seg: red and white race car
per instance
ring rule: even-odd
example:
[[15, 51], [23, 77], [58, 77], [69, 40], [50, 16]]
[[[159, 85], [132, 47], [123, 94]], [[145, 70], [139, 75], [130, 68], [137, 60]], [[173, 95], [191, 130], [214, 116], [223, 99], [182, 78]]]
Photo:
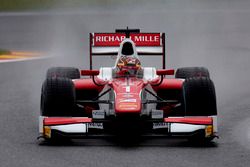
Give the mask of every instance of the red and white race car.
[[[42, 137], [46, 139], [56, 139], [60, 137], [76, 138], [127, 135], [135, 134], [140, 136], [183, 137], [199, 140], [205, 140], [210, 141], [217, 136], [217, 113], [215, 89], [207, 69], [203, 67], [193, 67], [179, 68], [176, 72], [172, 69], [165, 69], [165, 33], [141, 33], [139, 29], [120, 29], [113, 33], [90, 33], [90, 70], [80, 70], [76, 68], [68, 67], [55, 67], [51, 68], [47, 71], [47, 75], [42, 87], [41, 98], [41, 115], [39, 121], [39, 132]], [[92, 56], [109, 56], [116, 56], [115, 67], [102, 67], [98, 70], [92, 70]], [[162, 56], [163, 69], [157, 69], [153, 67], [144, 67], [140, 60], [144, 55], [153, 56]], [[166, 75], [175, 75], [175, 77], [167, 78]]]

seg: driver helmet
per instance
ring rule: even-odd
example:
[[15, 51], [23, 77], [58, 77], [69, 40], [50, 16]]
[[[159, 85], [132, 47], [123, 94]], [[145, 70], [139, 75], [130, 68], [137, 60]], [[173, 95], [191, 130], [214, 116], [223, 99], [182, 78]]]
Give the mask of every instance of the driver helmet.
[[139, 59], [134, 56], [121, 56], [119, 60], [117, 65], [120, 70], [120, 71], [124, 71], [125, 70], [129, 72], [131, 74], [136, 74], [137, 71], [141, 68], [141, 64], [139, 60]]

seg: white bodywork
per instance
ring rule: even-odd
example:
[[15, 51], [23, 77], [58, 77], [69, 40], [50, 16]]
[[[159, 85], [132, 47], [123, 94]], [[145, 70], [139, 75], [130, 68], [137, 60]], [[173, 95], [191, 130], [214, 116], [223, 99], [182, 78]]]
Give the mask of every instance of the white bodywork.
[[[143, 79], [147, 81], [150, 81], [155, 79], [159, 77], [156, 73], [156, 68], [152, 67], [144, 67], [142, 68], [143, 72]], [[114, 69], [115, 71], [115, 68], [109, 67], [101, 67], [99, 70], [100, 72], [98, 76], [97, 77], [103, 80], [108, 81], [112, 80], [112, 74]]]
[[[92, 51], [94, 54], [98, 54], [113, 53], [113, 52], [116, 53], [119, 51], [119, 47], [94, 47], [93, 46]], [[157, 47], [153, 46], [155, 47], [137, 47], [137, 52], [140, 52], [138, 53], [143, 52], [145, 54], [158, 54], [162, 53], [162, 47]]]
[[108, 81], [112, 79], [112, 75], [113, 69], [112, 67], [101, 67], [99, 71], [99, 75], [97, 77], [105, 81]]
[[63, 125], [59, 125], [51, 126], [52, 131], [53, 130], [57, 130], [65, 133], [86, 133], [87, 131], [87, 124], [79, 123], [81, 124], [73, 124]]

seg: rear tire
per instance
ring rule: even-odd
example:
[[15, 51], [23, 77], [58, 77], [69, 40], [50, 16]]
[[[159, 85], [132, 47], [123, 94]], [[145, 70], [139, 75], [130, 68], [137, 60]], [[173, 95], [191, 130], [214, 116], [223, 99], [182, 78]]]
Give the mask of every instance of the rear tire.
[[59, 77], [64, 78], [75, 79], [79, 79], [80, 77], [80, 73], [78, 69], [77, 68], [69, 67], [51, 67], [53, 68], [49, 68], [46, 75], [46, 78]]
[[215, 90], [214, 85], [211, 79], [204, 77], [196, 77], [192, 78], [187, 78], [183, 84], [183, 104], [186, 117], [187, 116], [206, 116], [217, 115], [216, 98]]
[[73, 83], [71, 79], [65, 78], [47, 78], [44, 82], [42, 87], [41, 100], [41, 114], [44, 116], [71, 116], [73, 115], [73, 111], [75, 107], [75, 101], [76, 101], [74, 84]]
[[210, 75], [208, 69], [204, 67], [183, 67], [185, 68], [181, 68], [177, 69], [175, 76], [175, 78], [180, 78], [184, 79], [194, 77], [205, 77], [210, 78]]

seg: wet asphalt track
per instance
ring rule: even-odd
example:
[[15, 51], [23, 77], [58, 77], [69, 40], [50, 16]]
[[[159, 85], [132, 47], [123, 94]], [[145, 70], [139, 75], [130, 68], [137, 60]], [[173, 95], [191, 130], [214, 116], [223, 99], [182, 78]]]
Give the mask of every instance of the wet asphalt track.
[[[67, 13], [56, 12], [52, 13], [0, 14], [0, 47], [17, 50], [32, 50], [47, 51], [46, 55], [60, 56], [50, 59], [11, 63], [0, 63], [0, 167], [47, 167], [110, 166], [134, 166], [138, 167], [157, 166], [191, 166], [195, 167], [206, 166], [248, 166], [250, 161], [250, 86], [249, 81], [250, 65], [250, 3], [243, 1], [234, 2], [230, 1], [188, 1], [178, 4], [174, 1], [165, 5], [159, 4], [153, 5], [146, 3], [132, 7], [123, 7], [119, 6], [79, 10]], [[62, 65], [73, 65], [83, 68], [87, 68], [88, 56], [88, 32], [97, 31], [112, 31], [117, 27], [122, 28], [128, 25], [132, 27], [139, 27], [146, 31], [160, 31], [168, 33], [167, 48], [167, 65], [171, 68], [200, 65], [208, 67], [216, 87], [219, 117], [219, 129], [220, 139], [205, 147], [193, 146], [184, 141], [153, 139], [133, 143], [126, 145], [109, 140], [86, 140], [75, 142], [69, 145], [49, 146], [37, 142], [40, 93], [41, 84], [44, 78], [45, 72], [49, 66]], [[99, 61], [105, 65], [110, 59]], [[146, 65], [150, 60], [146, 60]]]

